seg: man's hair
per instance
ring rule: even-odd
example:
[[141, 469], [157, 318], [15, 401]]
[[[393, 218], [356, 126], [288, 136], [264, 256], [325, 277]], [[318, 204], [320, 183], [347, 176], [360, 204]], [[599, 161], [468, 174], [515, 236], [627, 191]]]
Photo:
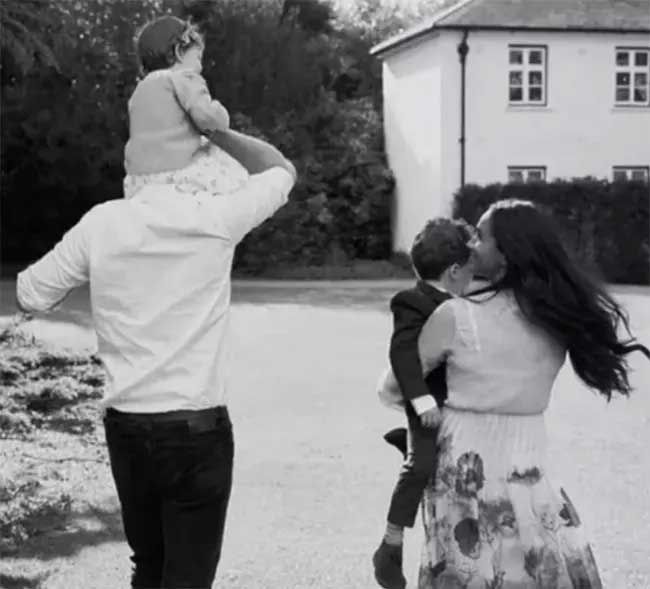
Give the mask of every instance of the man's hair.
[[464, 265], [468, 261], [470, 254], [468, 243], [472, 236], [472, 231], [469, 225], [462, 219], [435, 218], [427, 222], [425, 226], [416, 236], [410, 252], [411, 261], [420, 278], [424, 280], [438, 280], [445, 270], [454, 264]]
[[188, 21], [171, 16], [163, 16], [146, 23], [138, 32], [135, 39], [136, 49], [141, 68], [145, 74], [153, 71], [170, 67], [176, 62], [176, 52], [184, 52], [194, 45], [203, 46], [203, 40], [197, 27]]

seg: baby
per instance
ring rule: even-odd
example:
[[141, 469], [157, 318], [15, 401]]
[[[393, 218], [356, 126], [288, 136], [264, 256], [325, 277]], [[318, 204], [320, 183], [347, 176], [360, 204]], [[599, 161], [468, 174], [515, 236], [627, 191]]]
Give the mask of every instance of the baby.
[[201, 76], [204, 42], [195, 25], [175, 17], [164, 16], [147, 23], [136, 37], [136, 49], [144, 77], [137, 85], [129, 101], [129, 139], [125, 148], [125, 165], [124, 196], [131, 199], [145, 184], [172, 183], [179, 191], [188, 193], [209, 192], [216, 195], [237, 190], [248, 180], [248, 172], [240, 163], [207, 139], [213, 132], [229, 130], [229, 113], [221, 103], [211, 97], [205, 79]]

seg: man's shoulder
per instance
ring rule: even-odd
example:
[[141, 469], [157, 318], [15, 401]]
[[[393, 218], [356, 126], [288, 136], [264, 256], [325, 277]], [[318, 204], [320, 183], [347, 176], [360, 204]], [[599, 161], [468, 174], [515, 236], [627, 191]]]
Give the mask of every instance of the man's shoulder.
[[128, 206], [128, 201], [122, 198], [116, 198], [98, 203], [88, 210], [83, 216], [80, 222], [88, 223], [99, 222], [103, 219], [114, 216]]

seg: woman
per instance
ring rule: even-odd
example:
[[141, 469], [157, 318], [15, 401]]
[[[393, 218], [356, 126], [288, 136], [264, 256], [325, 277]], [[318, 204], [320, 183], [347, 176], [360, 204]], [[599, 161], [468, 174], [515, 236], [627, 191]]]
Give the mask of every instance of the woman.
[[465, 588], [496, 589], [594, 589], [603, 587], [590, 547], [581, 537], [580, 521], [567, 495], [550, 486], [545, 473], [545, 431], [543, 414], [548, 405], [552, 386], [567, 353], [579, 378], [609, 399], [613, 392], [630, 393], [625, 355], [637, 349], [650, 357], [650, 351], [633, 340], [621, 341], [616, 334], [619, 323], [628, 328], [626, 316], [614, 300], [590, 279], [568, 258], [550, 219], [539, 212], [530, 202], [509, 200], [495, 203], [481, 218], [471, 245], [476, 273], [487, 277], [491, 285], [468, 296], [443, 303], [424, 326], [419, 342], [423, 365], [428, 372], [445, 359], [447, 363], [448, 401], [443, 413], [439, 441], [440, 455], [434, 487], [428, 487], [423, 498], [426, 537], [419, 577], [419, 589]]

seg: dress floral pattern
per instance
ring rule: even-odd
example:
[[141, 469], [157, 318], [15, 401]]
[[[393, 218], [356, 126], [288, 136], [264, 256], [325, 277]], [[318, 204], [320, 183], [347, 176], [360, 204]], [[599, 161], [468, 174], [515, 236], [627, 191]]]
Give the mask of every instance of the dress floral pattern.
[[206, 140], [194, 158], [191, 164], [179, 170], [149, 174], [140, 174], [126, 175], [123, 184], [125, 198], [131, 198], [143, 187], [150, 184], [173, 184], [181, 192], [192, 194], [199, 192], [208, 192], [214, 195], [225, 194], [235, 191], [244, 185], [249, 176], [247, 170], [236, 160], [216, 145], [210, 143]]
[[[439, 439], [439, 459], [435, 484], [428, 485], [423, 498], [423, 516], [425, 527], [425, 538], [418, 582], [419, 589], [603, 589], [592, 551], [582, 537], [582, 524], [572, 503], [562, 488], [556, 492], [551, 486], [541, 465], [531, 465], [505, 473], [490, 470], [489, 464], [498, 462], [482, 455], [481, 444], [474, 449], [455, 446], [455, 437], [451, 431]], [[482, 446], [490, 452], [490, 442]], [[455, 424], [463, 423], [460, 415]], [[496, 416], [485, 415], [486, 421]]]

